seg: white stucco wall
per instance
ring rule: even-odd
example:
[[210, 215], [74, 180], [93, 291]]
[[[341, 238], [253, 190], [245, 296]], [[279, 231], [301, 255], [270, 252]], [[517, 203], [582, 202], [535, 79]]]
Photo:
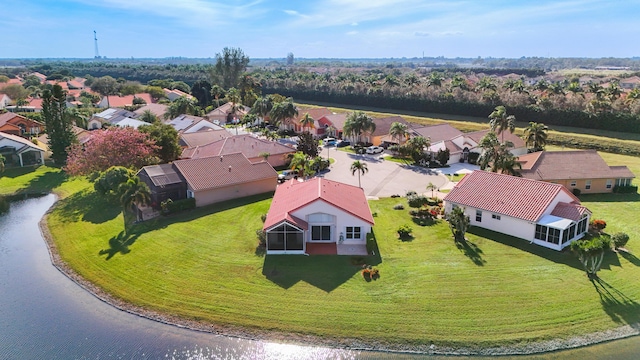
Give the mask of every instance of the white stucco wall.
[[[535, 223], [519, 219], [482, 210], [482, 222], [476, 222], [476, 208], [460, 206], [464, 208], [466, 213], [469, 217], [470, 221], [470, 225], [484, 228], [516, 237], [529, 241], [533, 240], [535, 232]], [[448, 213], [452, 210], [452, 202], [445, 202], [445, 212]], [[492, 214], [500, 215], [500, 220], [494, 219], [492, 218]]]
[[[319, 199], [291, 213], [293, 215], [308, 222], [308, 215], [316, 213], [322, 213], [334, 215], [336, 220], [334, 225], [331, 230], [331, 242], [338, 242], [340, 233], [345, 234], [345, 235], [343, 244], [366, 244], [366, 234], [370, 232], [372, 227], [369, 223], [320, 199]], [[346, 228], [348, 226], [361, 227], [361, 239], [346, 239]], [[310, 234], [312, 223], [309, 223], [309, 228], [305, 233], [305, 241], [309, 241], [311, 237]]]

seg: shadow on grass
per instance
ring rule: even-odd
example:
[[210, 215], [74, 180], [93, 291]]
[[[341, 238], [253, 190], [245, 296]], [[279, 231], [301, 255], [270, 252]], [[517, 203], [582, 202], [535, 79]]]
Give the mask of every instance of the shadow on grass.
[[[563, 264], [579, 270], [584, 271], [584, 267], [573, 253], [569, 249], [568, 247], [561, 251], [552, 250], [523, 239], [518, 238], [478, 227], [473, 226], [469, 228], [468, 233], [485, 238], [492, 241], [503, 244], [540, 257], [559, 264]], [[605, 254], [602, 264], [601, 269], [605, 269], [610, 270], [612, 266], [621, 266], [619, 259], [616, 253], [608, 250]]]
[[437, 220], [430, 217], [424, 217], [412, 216], [412, 220], [415, 224], [423, 227], [428, 226], [432, 226], [436, 224], [437, 224]]
[[618, 252], [619, 256], [620, 255], [624, 258], [631, 263], [636, 266], [640, 266], [640, 259], [633, 254], [626, 251], [620, 250]]
[[27, 174], [35, 171], [39, 166], [33, 166], [15, 167], [11, 167], [7, 166], [4, 172], [0, 175], [3, 177], [12, 178], [16, 178]]
[[61, 200], [57, 208], [62, 217], [70, 221], [85, 221], [97, 224], [105, 222], [114, 219], [121, 211], [121, 207], [117, 204], [108, 202], [106, 198], [92, 190], [85, 190], [73, 194], [66, 198]]
[[600, 202], [604, 203], [609, 202], [636, 202], [640, 201], [640, 194], [636, 193], [607, 193], [605, 194], [580, 194], [579, 199], [583, 202]]
[[467, 240], [462, 242], [458, 241], [454, 241], [457, 248], [477, 266], [484, 266], [486, 260], [482, 258], [483, 251], [475, 244]]
[[350, 279], [361, 270], [362, 266], [352, 265], [350, 256], [341, 256], [323, 255], [315, 256], [293, 255], [266, 255], [263, 267], [263, 275], [268, 279], [282, 288], [287, 289], [291, 287], [300, 281], [303, 281], [320, 289], [326, 292], [332, 291]]
[[55, 172], [48, 172], [41, 175], [32, 179], [25, 188], [20, 189], [17, 194], [24, 193], [50, 193], [53, 189], [58, 187], [67, 180], [67, 176], [65, 172], [61, 171]]
[[112, 237], [109, 241], [109, 248], [100, 250], [98, 255], [107, 255], [105, 260], [110, 260], [114, 256], [119, 253], [123, 255], [130, 253], [129, 246], [135, 242], [140, 235], [140, 233], [134, 232], [130, 232], [126, 234], [123, 230], [116, 236]]
[[598, 277], [590, 279], [595, 289], [599, 294], [601, 303], [604, 310], [611, 318], [615, 323], [636, 324], [640, 321], [640, 304], [627, 296], [600, 278]]

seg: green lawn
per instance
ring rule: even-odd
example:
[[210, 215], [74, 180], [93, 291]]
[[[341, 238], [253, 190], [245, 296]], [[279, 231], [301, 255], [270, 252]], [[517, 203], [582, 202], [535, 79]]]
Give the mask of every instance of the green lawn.
[[[49, 218], [49, 224], [64, 260], [80, 274], [114, 295], [137, 305], [187, 318], [258, 329], [307, 334], [328, 338], [358, 338], [374, 343], [478, 345], [483, 346], [572, 336], [640, 321], [640, 286], [638, 282], [640, 261], [633, 255], [608, 254], [601, 276], [604, 282], [595, 286], [587, 279], [573, 255], [549, 250], [499, 234], [476, 230], [468, 235], [468, 247], [456, 248], [445, 222], [423, 227], [413, 224], [415, 240], [402, 242], [396, 238], [395, 229], [401, 224], [411, 222], [405, 200], [389, 198], [371, 202], [372, 211], [377, 213], [375, 231], [379, 255], [366, 260], [378, 267], [382, 278], [368, 283], [361, 277], [357, 258], [330, 256], [261, 256], [256, 250], [255, 230], [261, 227], [260, 215], [268, 211], [270, 197], [256, 197], [205, 208], [137, 225], [123, 247], [117, 240], [123, 228], [118, 206], [106, 204], [91, 191], [80, 191], [62, 200]], [[633, 237], [628, 246], [632, 251], [638, 249], [639, 228], [624, 225], [635, 221], [629, 214], [640, 214], [640, 202], [620, 198], [615, 201], [591, 201], [596, 216], [607, 220], [611, 229], [624, 229]], [[407, 210], [392, 210], [393, 204], [404, 203]], [[625, 212], [617, 215], [621, 205]]]

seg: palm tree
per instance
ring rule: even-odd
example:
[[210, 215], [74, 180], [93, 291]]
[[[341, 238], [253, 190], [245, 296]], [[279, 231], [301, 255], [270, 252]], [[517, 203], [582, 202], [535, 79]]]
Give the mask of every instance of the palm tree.
[[441, 86], [443, 81], [444, 81], [444, 76], [439, 72], [431, 72], [429, 77], [427, 81], [427, 87], [435, 86], [439, 87]]
[[617, 82], [612, 82], [608, 85], [610, 86], [604, 90], [606, 94], [612, 102], [614, 101], [621, 96], [622, 92], [622, 90]]
[[200, 110], [195, 101], [190, 99], [185, 96], [181, 96], [172, 102], [167, 111], [164, 115], [165, 119], [173, 119], [183, 114], [196, 115], [198, 114]]
[[25, 106], [29, 104], [29, 100], [28, 102], [25, 98], [18, 98], [15, 103], [16, 105], [15, 111], [18, 112], [20, 111], [20, 108]]
[[499, 172], [516, 176], [521, 176], [515, 168], [521, 168], [521, 164], [517, 162], [517, 158], [508, 149], [513, 147], [513, 143], [509, 141], [500, 143], [495, 132], [489, 132], [480, 140], [479, 147], [483, 149], [483, 152], [477, 161], [482, 170], [490, 167], [490, 172]]
[[303, 128], [303, 129], [310, 128], [315, 128], [314, 122], [315, 120], [308, 114], [310, 113], [305, 113], [301, 119], [300, 118], [300, 123]]
[[224, 96], [225, 92], [223, 88], [221, 86], [217, 85], [213, 85], [211, 89], [211, 94], [216, 101], [216, 107], [219, 107], [220, 105], [219, 101], [220, 97]]
[[150, 191], [146, 183], [142, 182], [138, 176], [133, 176], [124, 183], [119, 186], [120, 200], [123, 210], [123, 214], [125, 230], [125, 234], [127, 231], [127, 216], [134, 204], [145, 205], [149, 204], [151, 196]]
[[296, 107], [293, 102], [293, 98], [287, 98], [285, 101], [274, 104], [269, 114], [270, 118], [274, 125], [279, 126], [283, 122], [287, 122], [298, 115], [298, 111]]
[[76, 108], [66, 108], [65, 113], [65, 114], [73, 123], [75, 125], [82, 128], [87, 128], [87, 116], [86, 116]]
[[0, 156], [0, 173], [4, 172], [5, 168], [5, 165], [6, 159], [1, 153]]
[[515, 123], [516, 119], [514, 115], [508, 115], [505, 107], [501, 105], [496, 107], [494, 111], [489, 115], [491, 130], [497, 133], [501, 133], [502, 141], [504, 141], [504, 131], [509, 130], [512, 134], [515, 129]]
[[336, 130], [337, 130], [333, 125], [329, 125], [329, 126], [325, 128], [327, 135], [335, 137], [336, 135]]
[[522, 176], [518, 170], [522, 170], [522, 163], [518, 162], [518, 158], [514, 155], [505, 147], [501, 145], [500, 150], [500, 156], [497, 167], [497, 172], [508, 175], [521, 177]]
[[640, 88], [634, 88], [628, 93], [626, 98], [625, 101], [628, 104], [630, 104], [634, 102], [639, 99], [640, 99]]
[[361, 175], [364, 175], [368, 170], [367, 164], [358, 160], [357, 160], [352, 163], [352, 164], [350, 168], [353, 176], [357, 172], [358, 174], [358, 178], [359, 186], [361, 189]]
[[264, 123], [266, 117], [268, 116], [273, 107], [273, 103], [271, 97], [258, 97], [253, 105], [251, 112], [261, 117]]
[[402, 144], [406, 141], [409, 136], [408, 126], [406, 124], [398, 122], [393, 122], [390, 127], [389, 134], [392, 138], [398, 140], [399, 143]]
[[362, 135], [365, 133], [372, 133], [376, 130], [376, 126], [372, 118], [363, 112], [361, 111], [355, 111], [357, 112], [350, 113], [347, 117], [343, 127], [343, 132], [346, 136], [351, 137], [357, 136], [358, 142], [361, 142]]
[[529, 126], [525, 127], [523, 138], [527, 146], [529, 146], [535, 151], [543, 150], [546, 144], [548, 127], [542, 123], [529, 122]]
[[312, 172], [311, 167], [311, 162], [309, 158], [305, 154], [301, 152], [296, 152], [291, 159], [290, 166], [289, 166], [291, 170], [295, 170], [298, 172], [299, 176], [304, 177]]
[[431, 182], [430, 181], [426, 187], [426, 190], [431, 191], [431, 198], [435, 197], [434, 196], [434, 190], [435, 190], [438, 188]]
[[476, 90], [479, 91], [495, 91], [497, 90], [497, 86], [491, 77], [487, 76], [483, 77], [483, 79], [482, 77], [476, 86]]
[[149, 110], [145, 110], [141, 115], [139, 118], [140, 121], [143, 121], [149, 123], [154, 123], [159, 120], [158, 119], [156, 115], [152, 112]]

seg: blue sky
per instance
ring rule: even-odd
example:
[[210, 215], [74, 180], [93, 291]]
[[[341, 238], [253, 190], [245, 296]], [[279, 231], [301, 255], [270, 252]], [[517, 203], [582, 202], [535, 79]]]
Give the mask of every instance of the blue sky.
[[109, 57], [213, 57], [226, 46], [239, 47], [252, 58], [284, 58], [289, 51], [302, 58], [375, 58], [436, 56], [455, 57], [512, 57], [531, 56], [554, 57], [625, 57], [640, 56], [640, 0], [546, 0], [530, 1], [508, 0], [310, 0], [288, 1], [262, 0], [0, 0], [0, 27], [3, 41], [0, 47], [0, 58], [76, 57], [89, 58], [94, 56], [93, 30], [97, 30], [100, 54]]

